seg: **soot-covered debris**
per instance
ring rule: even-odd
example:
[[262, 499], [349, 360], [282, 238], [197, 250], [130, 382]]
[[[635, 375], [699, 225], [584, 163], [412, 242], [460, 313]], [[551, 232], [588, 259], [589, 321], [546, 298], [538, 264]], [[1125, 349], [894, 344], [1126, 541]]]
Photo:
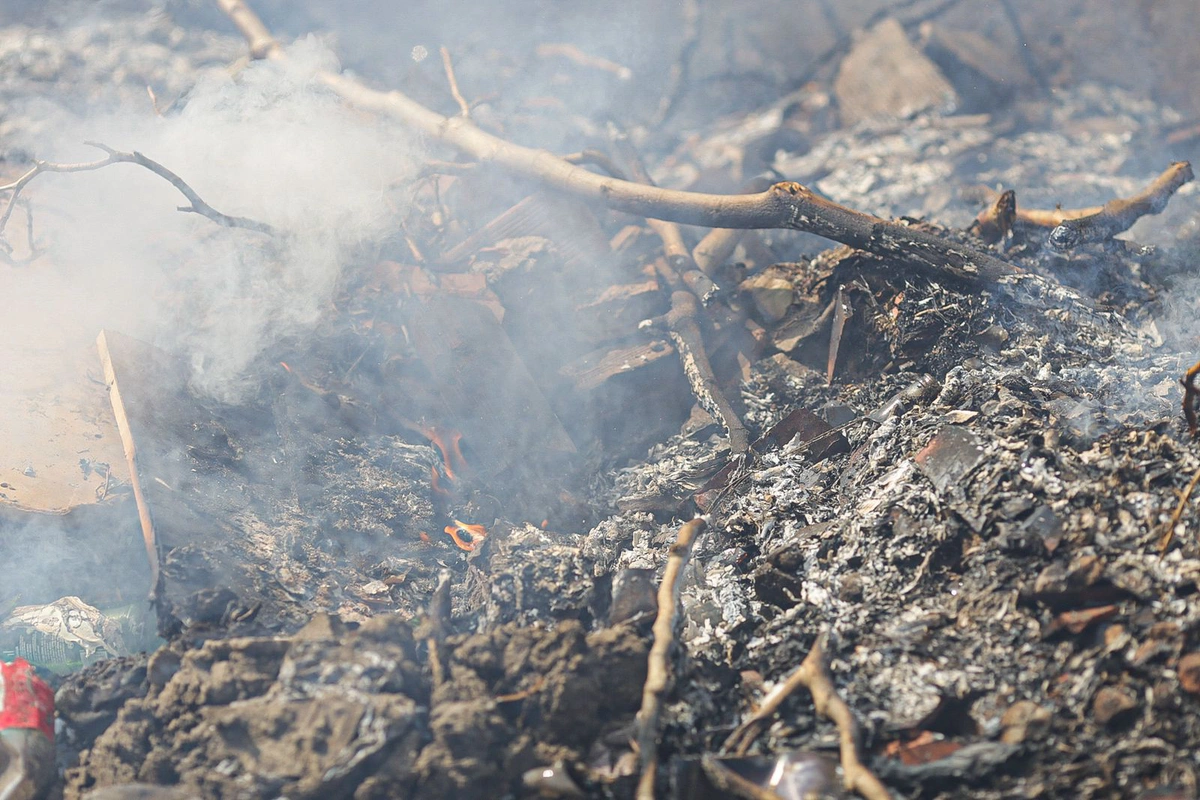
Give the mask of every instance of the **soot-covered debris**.
[[[709, 520], [681, 577], [673, 681], [661, 707], [657, 797], [840, 797], [839, 730], [799, 691], [729, 752], [731, 735], [821, 642], [832, 684], [859, 722], [862, 760], [897, 797], [1195, 797], [1200, 733], [1200, 553], [1192, 504], [1172, 518], [1200, 457], [1180, 410], [1180, 378], [1195, 359], [1195, 186], [1183, 185], [1167, 212], [1135, 225], [1128, 240], [1053, 251], [1042, 232], [1015, 227], [993, 250], [1022, 269], [992, 282], [963, 279], [787, 231], [748, 235], [710, 277], [701, 322], [715, 380], [751, 433], [746, 453], [733, 453], [721, 420], [697, 404], [664, 319], [671, 305], [661, 243], [638, 218], [554, 203], [466, 163], [438, 161], [404, 191], [412, 198], [392, 239], [356, 251], [311, 329], [272, 340], [249, 366], [260, 378], [251, 400], [214, 402], [177, 376], [170, 392], [133, 358], [128, 402], [144, 404], [140, 466], [158, 531], [160, 647], [95, 663], [61, 680], [57, 695], [63, 797], [633, 797], [639, 777], [639, 719], [661, 574], [681, 523], [702, 511]], [[1151, 99], [1106, 86], [1065, 84], [1046, 96], [1023, 59], [1013, 92], [991, 77], [989, 108], [965, 91], [954, 29], [902, 15], [831, 51], [828, 73], [778, 102], [676, 137], [626, 121], [655, 178], [675, 186], [734, 188], [762, 168], [811, 185], [835, 201], [979, 248], [967, 226], [1001, 189], [1014, 189], [1018, 208], [1086, 207], [1133, 194], [1180, 154], [1161, 143], [1182, 116]], [[89, 56], [100, 38], [139, 47], [135, 64], [171, 95], [185, 95], [190, 73], [243, 52], [232, 36], [177, 25], [162, 8], [133, 25], [4, 30], [0, 50], [22, 78], [2, 87], [8, 125], [24, 139], [41, 124], [27, 81], [102, 83]], [[905, 118], [881, 119], [847, 95], [881, 41], [904, 41], [901, 56], [924, 77], [914, 96], [874, 98]], [[550, 137], [572, 140], [595, 163], [614, 136], [590, 118], [563, 113]], [[534, 129], [552, 97], [509, 108], [513, 130]], [[598, 68], [582, 51], [559, 50], [564, 78]], [[59, 56], [39, 65], [16, 57], [19, 41]], [[496, 130], [505, 118], [484, 100], [469, 113]], [[123, 72], [106, 91], [128, 94], [131, 78]], [[186, 352], [162, 359], [186, 372]]]

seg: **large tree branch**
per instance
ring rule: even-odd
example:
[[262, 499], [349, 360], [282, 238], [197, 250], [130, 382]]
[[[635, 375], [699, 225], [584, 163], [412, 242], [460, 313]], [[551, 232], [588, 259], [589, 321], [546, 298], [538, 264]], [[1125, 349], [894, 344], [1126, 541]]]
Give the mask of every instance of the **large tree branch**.
[[[463, 117], [447, 118], [397, 91], [386, 92], [372, 89], [344, 75], [321, 71], [317, 78], [342, 98], [359, 107], [397, 119], [484, 162], [489, 163], [579, 197], [604, 203], [608, 207], [641, 216], [706, 227], [750, 229], [778, 228], [805, 231], [870, 252], [959, 277], [975, 277], [991, 280], [1016, 272], [1012, 266], [990, 254], [905, 225], [858, 212], [821, 198], [799, 183], [778, 183], [764, 192], [746, 195], [722, 195], [669, 190], [598, 175], [545, 151], [514, 144], [481, 129]], [[261, 20], [242, 0], [216, 0], [247, 40], [252, 56], [282, 61], [287, 55]]]

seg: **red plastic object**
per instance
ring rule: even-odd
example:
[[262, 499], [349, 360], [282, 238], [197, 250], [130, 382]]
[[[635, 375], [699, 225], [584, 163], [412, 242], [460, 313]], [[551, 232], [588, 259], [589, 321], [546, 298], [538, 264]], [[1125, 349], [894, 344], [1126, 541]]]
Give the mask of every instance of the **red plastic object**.
[[44, 734], [50, 741], [54, 742], [54, 696], [49, 686], [35, 674], [33, 667], [23, 659], [19, 658], [11, 663], [0, 662], [0, 731], [11, 729], [35, 729]]
[[55, 715], [53, 692], [45, 682], [37, 676], [29, 662], [19, 658], [11, 663], [0, 662], [0, 800], [36, 800], [44, 796], [55, 775], [54, 719]]

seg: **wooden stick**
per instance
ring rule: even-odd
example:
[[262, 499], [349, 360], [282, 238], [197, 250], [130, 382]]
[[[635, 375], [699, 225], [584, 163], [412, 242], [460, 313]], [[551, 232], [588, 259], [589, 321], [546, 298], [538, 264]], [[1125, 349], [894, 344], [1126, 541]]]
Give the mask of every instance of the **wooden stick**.
[[[729, 436], [731, 452], [735, 457], [748, 451], [750, 440], [749, 433], [721, 388], [708, 356], [699, 324], [702, 305], [716, 286], [697, 266], [684, 242], [678, 223], [648, 218], [647, 222], [662, 241], [666, 259], [657, 263], [658, 272], [671, 291], [671, 307], [665, 319], [669, 333], [679, 355], [685, 375], [700, 406], [714, 418], [720, 420]], [[625, 138], [620, 138], [614, 144], [622, 148], [635, 178], [641, 184], [652, 185], [652, 181], [641, 160]], [[691, 292], [683, 291], [685, 284]]]
[[642, 706], [637, 716], [639, 757], [641, 772], [636, 794], [637, 800], [653, 800], [657, 766], [657, 752], [662, 701], [670, 683], [671, 673], [670, 655], [674, 640], [674, 631], [678, 619], [680, 583], [696, 539], [705, 529], [707, 524], [703, 518], [696, 518], [685, 524], [679, 529], [675, 543], [670, 548], [657, 597], [658, 609], [653, 628], [654, 641], [648, 657], [648, 672], [643, 691]]
[[114, 414], [130, 474], [130, 478], [151, 572], [151, 601], [158, 596], [160, 567], [156, 534], [149, 507], [143, 492], [137, 459], [137, 451], [124, 402], [122, 398], [105, 332], [101, 331], [96, 341]]
[[[635, 215], [700, 226], [749, 229], [770, 228], [802, 230], [917, 267], [961, 278], [993, 280], [1018, 272], [1013, 266], [972, 246], [953, 242], [930, 233], [849, 209], [824, 199], [794, 181], [779, 183], [764, 192], [744, 195], [723, 195], [687, 192], [643, 185], [600, 175], [569, 163], [548, 152], [511, 143], [487, 132], [462, 117], [448, 118], [429, 109], [399, 91], [376, 91], [345, 75], [321, 71], [316, 79], [355, 106], [393, 117], [476, 158], [557, 189]], [[261, 20], [240, 0], [216, 0], [249, 42], [252, 56], [279, 60], [287, 57]]]

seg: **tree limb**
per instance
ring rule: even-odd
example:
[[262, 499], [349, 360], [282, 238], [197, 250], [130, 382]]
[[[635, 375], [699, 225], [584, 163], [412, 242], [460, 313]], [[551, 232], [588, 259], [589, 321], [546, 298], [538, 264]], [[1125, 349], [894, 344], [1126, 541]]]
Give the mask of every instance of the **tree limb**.
[[1128, 229], [1143, 216], [1157, 214], [1164, 209], [1172, 196], [1180, 187], [1193, 179], [1193, 171], [1189, 162], [1181, 161], [1172, 164], [1152, 182], [1137, 193], [1129, 197], [1111, 200], [1098, 210], [1088, 209], [1076, 216], [1063, 219], [1049, 234], [1049, 243], [1055, 250], [1066, 250], [1083, 244], [1104, 241]]
[[[321, 71], [316, 79], [353, 105], [397, 119], [484, 162], [489, 163], [579, 197], [604, 203], [608, 207], [635, 215], [706, 227], [753, 229], [774, 228], [805, 231], [883, 256], [902, 260], [915, 266], [957, 277], [993, 280], [1016, 273], [1015, 267], [972, 246], [956, 243], [918, 229], [846, 208], [821, 197], [796, 182], [782, 182], [754, 195], [724, 195], [688, 192], [648, 186], [603, 176], [569, 163], [548, 152], [511, 143], [485, 131], [461, 116], [448, 118], [420, 104], [401, 92], [374, 90], [345, 75]], [[286, 54], [263, 23], [242, 0], [216, 0], [248, 41], [253, 57], [284, 60]]]

